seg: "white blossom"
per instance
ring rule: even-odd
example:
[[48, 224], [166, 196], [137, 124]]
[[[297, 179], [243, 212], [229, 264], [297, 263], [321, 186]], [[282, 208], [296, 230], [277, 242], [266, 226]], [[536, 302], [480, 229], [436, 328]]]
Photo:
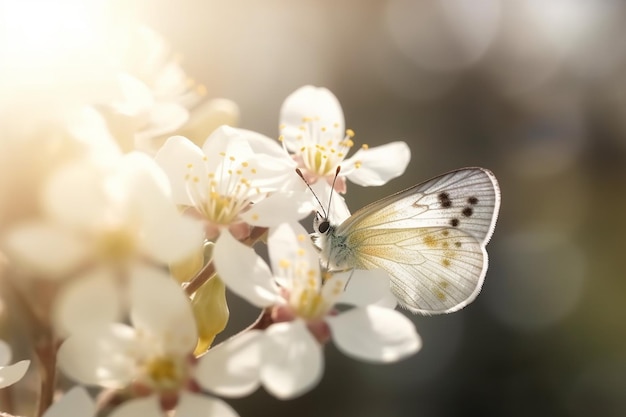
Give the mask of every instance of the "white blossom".
[[69, 336], [61, 346], [58, 353], [59, 366], [66, 375], [83, 384], [118, 389], [132, 387], [135, 392], [149, 394], [144, 398], [132, 399], [116, 408], [111, 415], [116, 417], [129, 416], [165, 416], [162, 406], [167, 408], [176, 405], [179, 415], [234, 416], [238, 415], [226, 404], [217, 398], [207, 398], [197, 393], [193, 380], [195, 376], [193, 351], [197, 338], [197, 331], [190, 303], [179, 286], [167, 275], [153, 270], [154, 276], [141, 275], [133, 278], [130, 283], [131, 325], [120, 323], [111, 323], [82, 330]]
[[[216, 265], [221, 277], [231, 290], [259, 307], [272, 308], [273, 323], [264, 333], [256, 332], [240, 342], [228, 342], [217, 348], [231, 355], [222, 355], [219, 362], [215, 356], [203, 360], [211, 363], [214, 374], [211, 380], [198, 379], [204, 387], [222, 395], [241, 394], [229, 385], [213, 386], [217, 381], [238, 380], [245, 387], [244, 392], [253, 389], [257, 380], [271, 393], [280, 398], [291, 398], [306, 392], [318, 383], [323, 371], [322, 345], [330, 336], [343, 352], [358, 359], [384, 363], [397, 361], [419, 350], [421, 343], [411, 321], [400, 313], [385, 306], [368, 303], [390, 299], [387, 279], [382, 271], [364, 271], [329, 275], [321, 273], [318, 256], [305, 231], [298, 225], [283, 224], [272, 230], [268, 243], [272, 269], [250, 248], [243, 245], [226, 233], [220, 236], [221, 245], [216, 247]], [[378, 297], [372, 298], [371, 292], [365, 291], [362, 298], [353, 291], [349, 299], [358, 305], [342, 313], [334, 308], [340, 303], [348, 280], [358, 280], [361, 274], [378, 279]], [[227, 262], [220, 251], [226, 251], [235, 262]], [[242, 371], [236, 363], [248, 363]], [[257, 369], [250, 364], [258, 364]]]
[[345, 178], [361, 186], [379, 186], [404, 173], [410, 159], [410, 150], [405, 142], [394, 142], [371, 148], [364, 144], [348, 158], [349, 153], [355, 145], [353, 130], [345, 128], [343, 111], [339, 102], [332, 92], [327, 89], [307, 85], [296, 90], [285, 99], [280, 112], [280, 140], [298, 164], [308, 182], [314, 184], [321, 180], [321, 184], [315, 188], [317, 194], [325, 198], [330, 195], [330, 185], [334, 181], [337, 169], [341, 167], [335, 186], [336, 191], [346, 193]]

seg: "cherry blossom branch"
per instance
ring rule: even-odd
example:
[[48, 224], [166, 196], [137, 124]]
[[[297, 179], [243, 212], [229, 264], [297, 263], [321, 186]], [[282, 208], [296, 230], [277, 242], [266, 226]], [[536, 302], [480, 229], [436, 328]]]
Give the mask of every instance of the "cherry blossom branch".
[[39, 343], [35, 347], [35, 352], [40, 364], [39, 370], [41, 379], [40, 388], [41, 386], [38, 407], [37, 416], [41, 417], [51, 405], [53, 401], [56, 384], [56, 364], [58, 345], [51, 333], [43, 336]]

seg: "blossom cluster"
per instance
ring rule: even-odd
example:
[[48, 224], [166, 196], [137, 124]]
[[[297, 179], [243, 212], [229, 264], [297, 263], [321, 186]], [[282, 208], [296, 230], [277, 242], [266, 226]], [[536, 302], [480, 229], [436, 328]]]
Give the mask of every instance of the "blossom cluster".
[[[91, 82], [90, 71], [67, 88], [82, 94], [31, 97], [34, 106], [54, 102], [54, 113], [34, 114], [27, 123], [4, 112], [0, 140], [0, 253], [3, 257], [0, 279], [6, 308], [0, 308], [0, 337], [19, 346], [27, 359], [12, 363], [9, 344], [0, 340], [0, 390], [18, 382], [35, 363], [40, 367], [39, 409], [27, 411], [39, 416], [164, 416], [174, 408], [179, 416], [237, 416], [224, 399], [247, 396], [261, 387], [278, 399], [292, 399], [314, 388], [324, 372], [324, 345], [332, 341], [346, 356], [382, 364], [398, 361], [420, 350], [421, 342], [412, 322], [397, 310], [385, 271], [328, 271], [301, 222], [322, 205], [336, 223], [350, 215], [342, 196], [348, 191], [347, 180], [361, 186], [379, 186], [403, 173], [411, 155], [404, 141], [374, 147], [356, 146], [355, 132], [346, 128], [341, 104], [329, 90], [306, 85], [289, 94], [276, 116], [279, 126], [275, 138], [237, 127], [238, 111], [234, 103], [221, 99], [207, 100], [203, 88], [189, 79], [158, 35], [143, 26], [132, 33], [133, 58], [139, 50], [145, 59], [127, 63], [117, 55], [105, 78], [114, 93], [100, 89], [79, 90]], [[230, 319], [226, 290], [259, 308], [259, 320], [232, 336], [215, 343]], [[58, 384], [57, 370], [77, 385]], [[21, 316], [26, 326], [1, 326]], [[259, 246], [266, 245], [268, 257], [260, 256]], [[22, 343], [30, 337], [32, 344], [23, 348]], [[0, 401], [12, 395], [6, 390]]]

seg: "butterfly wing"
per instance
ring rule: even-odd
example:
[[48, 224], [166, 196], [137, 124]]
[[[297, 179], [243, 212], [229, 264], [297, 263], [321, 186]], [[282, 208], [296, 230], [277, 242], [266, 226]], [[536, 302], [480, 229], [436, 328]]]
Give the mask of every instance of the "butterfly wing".
[[493, 233], [500, 203], [500, 195], [497, 181], [490, 171], [480, 168], [466, 168], [447, 173], [378, 201], [356, 212], [336, 229], [335, 234], [345, 239], [349, 254], [350, 262], [354, 267], [368, 269], [381, 268], [386, 270], [392, 278], [392, 290], [402, 305], [412, 311], [427, 314], [445, 313], [458, 310], [473, 300], [480, 290], [487, 268], [487, 254], [484, 247]]

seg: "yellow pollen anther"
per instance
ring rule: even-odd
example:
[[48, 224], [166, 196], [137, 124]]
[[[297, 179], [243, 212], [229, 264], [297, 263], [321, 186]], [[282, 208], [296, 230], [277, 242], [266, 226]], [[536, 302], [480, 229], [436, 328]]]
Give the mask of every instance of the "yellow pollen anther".
[[255, 213], [255, 214], [252, 215], [252, 219], [256, 221], [257, 220], [259, 219], [259, 215]]
[[278, 137], [278, 141], [282, 142], [284, 141], [284, 137], [285, 136], [281, 135]]
[[235, 161], [235, 157], [234, 156], [230, 156], [229, 158], [231, 161]]
[[351, 129], [346, 129], [346, 134], [349, 138], [353, 138], [355, 136], [355, 132]]
[[299, 248], [297, 252], [297, 253], [299, 256], [303, 256], [307, 253], [306, 252], [303, 248]]
[[313, 119], [310, 117], [306, 117], [306, 116], [302, 118], [302, 122], [307, 123], [312, 121]]
[[242, 165], [244, 168], [249, 166], [249, 163], [247, 161], [243, 161], [245, 162], [242, 162]]
[[367, 144], [363, 144], [362, 147], [362, 149], [366, 150], [369, 149], [369, 145]]
[[355, 168], [357, 168], [357, 169], [361, 167], [362, 163], [360, 161], [356, 161], [355, 164]]
[[206, 155], [202, 157], [203, 162], [204, 161], [208, 161], [208, 157]]
[[252, 174], [256, 174], [257, 172], [258, 171], [254, 168], [251, 168], [251, 172]]
[[189, 163], [185, 166], [190, 169], [191, 168], [193, 167], [193, 164], [191, 163]]
[[285, 269], [290, 267], [291, 265], [290, 261], [286, 259], [281, 259], [279, 262], [279, 267], [283, 268]]
[[327, 130], [328, 129], [324, 126], [319, 129], [323, 132], [326, 132]]
[[285, 128], [287, 126], [284, 124], [280, 124], [279, 126], [279, 130], [280, 128], [281, 130]]
[[304, 131], [306, 130], [306, 127], [302, 125], [298, 127], [299, 130]]
[[302, 234], [298, 234], [300, 235], [297, 235], [297, 239], [300, 243], [301, 242], [306, 240], [306, 235]]
[[335, 122], [333, 125], [334, 128], [338, 128], [339, 126], [339, 124]]
[[196, 176], [193, 177], [193, 182], [197, 183], [199, 182], [199, 178]]
[[226, 153], [224, 152], [220, 152], [219, 155], [223, 157], [227, 156], [226, 155]]

